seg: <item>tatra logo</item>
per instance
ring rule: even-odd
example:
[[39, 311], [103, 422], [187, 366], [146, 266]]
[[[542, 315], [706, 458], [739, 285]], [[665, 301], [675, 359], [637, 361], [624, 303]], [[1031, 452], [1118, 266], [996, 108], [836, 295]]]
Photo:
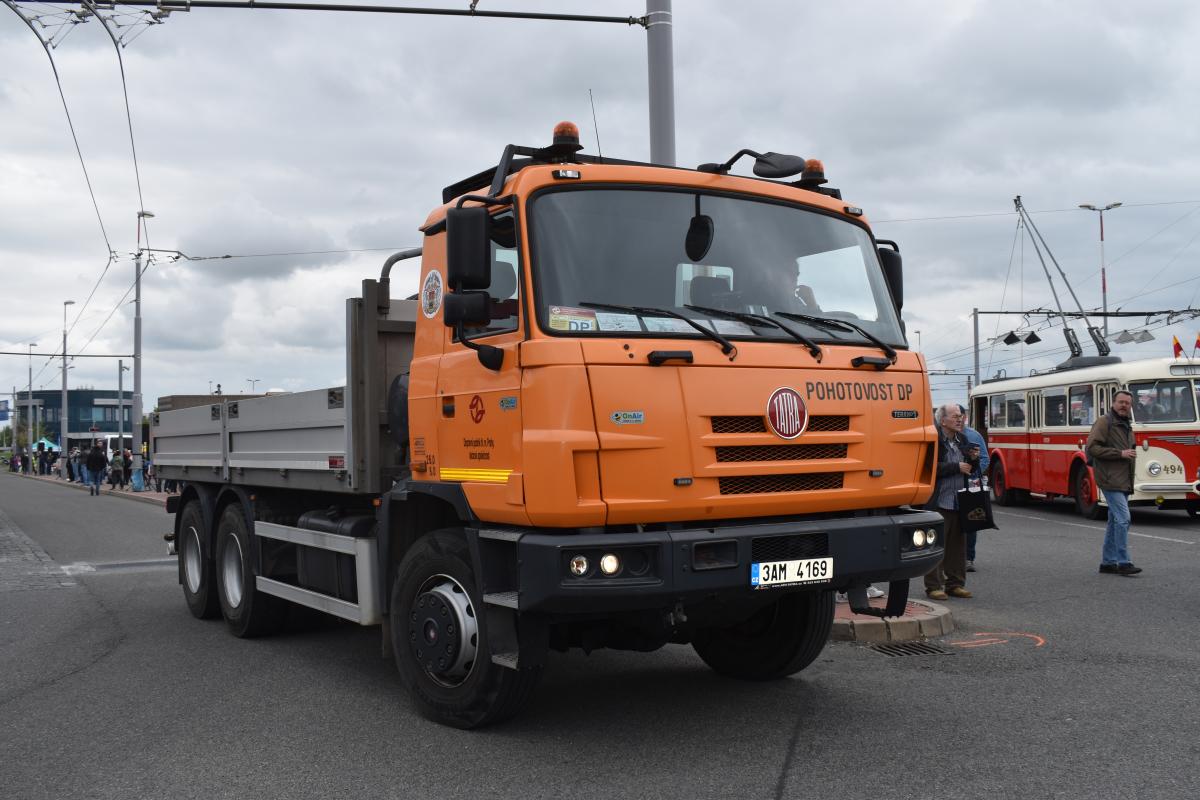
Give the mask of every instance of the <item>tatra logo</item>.
[[804, 401], [796, 391], [790, 388], [784, 387], [776, 390], [769, 399], [767, 405], [767, 417], [771, 428], [780, 438], [791, 439], [798, 437], [806, 428], [808, 420], [808, 413]]

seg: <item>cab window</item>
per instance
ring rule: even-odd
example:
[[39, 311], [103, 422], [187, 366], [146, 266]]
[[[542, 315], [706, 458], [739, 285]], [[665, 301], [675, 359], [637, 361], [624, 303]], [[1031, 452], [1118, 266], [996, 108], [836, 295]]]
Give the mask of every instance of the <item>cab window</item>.
[[520, 274], [518, 253], [516, 243], [514, 215], [510, 210], [493, 216], [491, 251], [491, 283], [487, 291], [490, 297], [490, 322], [484, 326], [468, 327], [464, 329], [464, 337], [471, 339], [517, 330], [519, 321]]

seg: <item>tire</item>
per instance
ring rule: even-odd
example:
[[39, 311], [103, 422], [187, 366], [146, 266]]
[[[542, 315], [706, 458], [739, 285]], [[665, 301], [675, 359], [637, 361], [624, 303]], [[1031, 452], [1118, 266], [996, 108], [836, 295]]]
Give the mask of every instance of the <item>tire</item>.
[[1020, 489], [1016, 489], [1009, 486], [1003, 464], [998, 460], [990, 470], [990, 482], [993, 500], [997, 505], [1006, 506], [1017, 506], [1024, 505], [1028, 500], [1028, 491]]
[[1200, 517], [1200, 501], [1188, 501], [1185, 508], [1189, 516], [1194, 519]]
[[779, 679], [800, 671], [813, 662], [823, 649], [830, 635], [834, 611], [834, 591], [824, 591], [815, 593], [788, 593], [742, 622], [725, 628], [707, 628], [699, 630], [693, 640], [693, 648], [708, 666], [720, 674], [747, 680], [762, 681]]
[[398, 568], [391, 593], [389, 622], [397, 668], [420, 713], [432, 721], [469, 730], [513, 717], [528, 702], [539, 679], [542, 667], [514, 670], [493, 663], [489, 654], [486, 619], [464, 533], [458, 529], [444, 529], [427, 534], [408, 551]]
[[190, 612], [198, 619], [214, 619], [220, 616], [220, 608], [214, 583], [214, 568], [211, 554], [206, 554], [203, 544], [205, 537], [205, 527], [200, 501], [190, 500], [181, 511], [178, 533], [178, 547], [180, 566], [180, 575], [186, 602]]
[[253, 566], [254, 540], [249, 531], [242, 506], [234, 502], [223, 510], [218, 526], [214, 571], [221, 612], [234, 635], [240, 638], [251, 638], [268, 634], [280, 629], [287, 608], [285, 602], [277, 598], [258, 591], [255, 587], [255, 576]]
[[1106, 512], [1095, 497], [1094, 479], [1089, 468], [1081, 467], [1074, 471], [1072, 479], [1072, 492], [1078, 513], [1089, 520], [1097, 520], [1103, 518]]

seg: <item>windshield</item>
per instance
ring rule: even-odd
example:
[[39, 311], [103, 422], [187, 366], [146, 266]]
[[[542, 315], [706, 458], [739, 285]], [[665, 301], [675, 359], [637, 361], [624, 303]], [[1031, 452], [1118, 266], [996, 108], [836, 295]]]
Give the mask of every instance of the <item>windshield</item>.
[[[719, 311], [768, 316], [781, 312], [825, 319], [851, 321], [888, 344], [905, 344], [868, 232], [851, 222], [803, 208], [747, 198], [679, 191], [592, 188], [542, 193], [530, 204], [531, 253], [537, 284], [537, 306], [541, 328], [550, 332], [647, 334], [690, 337], [701, 335], [679, 315], [684, 315], [729, 338], [795, 340], [779, 327], [731, 317]], [[800, 321], [787, 322], [814, 340], [864, 342], [862, 334], [847, 327]]]
[[1196, 421], [1195, 401], [1190, 381], [1184, 380], [1161, 380], [1144, 382], [1130, 382], [1129, 389], [1134, 398], [1133, 413], [1135, 421], [1145, 423], [1179, 423]]

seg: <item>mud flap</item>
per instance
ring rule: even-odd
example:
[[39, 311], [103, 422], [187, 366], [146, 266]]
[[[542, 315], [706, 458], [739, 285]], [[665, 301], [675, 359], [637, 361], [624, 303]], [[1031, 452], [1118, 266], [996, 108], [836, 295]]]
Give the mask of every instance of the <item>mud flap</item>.
[[856, 614], [873, 616], [882, 618], [903, 616], [907, 604], [909, 591], [909, 579], [888, 582], [887, 605], [881, 609], [870, 606], [866, 592], [868, 584], [858, 584], [848, 587], [846, 592], [851, 610]]

